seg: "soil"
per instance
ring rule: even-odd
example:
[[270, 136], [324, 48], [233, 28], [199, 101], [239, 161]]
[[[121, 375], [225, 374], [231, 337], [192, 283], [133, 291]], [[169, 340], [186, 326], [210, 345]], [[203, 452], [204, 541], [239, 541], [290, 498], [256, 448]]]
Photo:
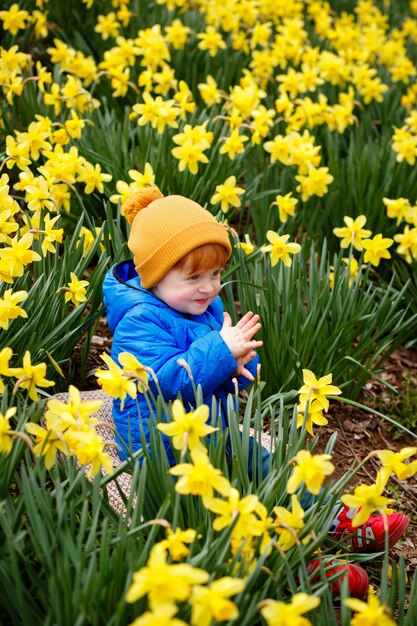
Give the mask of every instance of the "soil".
[[[417, 435], [407, 434], [384, 418], [357, 407], [334, 401], [330, 403], [329, 425], [320, 428], [320, 439], [315, 450], [323, 452], [330, 436], [336, 432], [337, 436], [336, 444], [332, 453], [332, 461], [336, 468], [332, 478], [342, 477], [348, 467], [361, 461], [373, 450], [388, 449], [397, 452], [403, 448], [417, 445]], [[384, 381], [396, 389], [396, 392], [374, 378], [367, 382], [357, 401], [400, 422], [402, 408], [405, 416], [415, 409], [413, 424], [404, 424], [411, 432], [415, 432], [415, 420], [417, 416], [417, 350], [399, 347], [383, 364], [378, 375]], [[391, 476], [385, 495], [395, 500], [391, 506], [395, 511], [407, 514], [411, 520], [406, 536], [392, 551], [392, 557], [404, 556], [409, 576], [417, 569], [417, 475], [405, 481], [400, 481], [395, 476]], [[357, 473], [351, 487], [361, 483], [372, 484], [380, 465], [378, 458], [371, 458]], [[403, 400], [409, 393], [410, 386], [413, 391], [412, 398], [415, 405], [406, 404]]]
[[[331, 434], [337, 433], [336, 443], [332, 455], [332, 461], [336, 468], [332, 478], [337, 479], [343, 475], [348, 467], [361, 461], [373, 450], [388, 449], [396, 452], [407, 446], [417, 446], [417, 348], [399, 347], [383, 364], [378, 374], [381, 381], [374, 378], [367, 382], [358, 399], [358, 403], [368, 406], [406, 426], [414, 435], [405, 433], [384, 418], [357, 407], [338, 401], [331, 402], [328, 418], [330, 424], [320, 428], [319, 440], [314, 452], [323, 452]], [[409, 577], [417, 567], [417, 476], [402, 482], [392, 475], [387, 490], [387, 495], [395, 500], [392, 506], [397, 511], [410, 515], [411, 522], [405, 537], [392, 551], [392, 557], [404, 556]], [[88, 371], [81, 375], [79, 370], [80, 354], [77, 348], [74, 353], [75, 375], [74, 385], [84, 390], [98, 388], [94, 372], [105, 365], [100, 357], [103, 352], [110, 353], [111, 338], [104, 316], [98, 322], [91, 344], [88, 361]], [[356, 475], [351, 487], [361, 483], [369, 484], [375, 480], [376, 473], [380, 466], [378, 459], [372, 457]]]

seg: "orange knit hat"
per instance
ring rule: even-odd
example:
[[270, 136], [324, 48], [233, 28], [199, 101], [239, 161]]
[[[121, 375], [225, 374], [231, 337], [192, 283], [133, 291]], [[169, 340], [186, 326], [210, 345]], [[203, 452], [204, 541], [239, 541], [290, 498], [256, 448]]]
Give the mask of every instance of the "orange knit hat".
[[211, 243], [221, 244], [231, 255], [231, 246], [226, 228], [213, 217], [211, 213], [189, 198], [178, 195], [164, 196], [158, 189], [150, 187], [138, 191], [129, 196], [123, 206], [123, 212], [128, 222], [132, 224], [128, 245], [134, 256], [135, 268], [140, 277], [142, 286], [148, 289], [153, 286], [187, 254], [200, 246]]

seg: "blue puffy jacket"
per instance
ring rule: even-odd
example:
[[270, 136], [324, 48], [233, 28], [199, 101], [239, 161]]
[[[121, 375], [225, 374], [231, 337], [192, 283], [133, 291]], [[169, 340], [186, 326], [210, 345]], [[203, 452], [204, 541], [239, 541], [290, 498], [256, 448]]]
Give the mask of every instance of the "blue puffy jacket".
[[[177, 312], [162, 301], [152, 292], [142, 287], [132, 261], [124, 261], [113, 266], [106, 275], [103, 287], [108, 325], [113, 335], [112, 357], [116, 362], [120, 353], [125, 351], [135, 355], [143, 365], [151, 367], [156, 374], [165, 401], [174, 400], [180, 391], [186, 410], [196, 402], [187, 370], [176, 362], [181, 358], [187, 362], [193, 374], [195, 384], [202, 387], [205, 404], [212, 405], [212, 395], [216, 397], [221, 414], [225, 416], [227, 394], [235, 392], [232, 378], [238, 364], [219, 333], [223, 323], [223, 307], [220, 297], [216, 298], [202, 315], [190, 315]], [[114, 400], [113, 415], [118, 432], [126, 446], [131, 440], [134, 451], [141, 447], [137, 402], [146, 438], [149, 442], [149, 408], [143, 395], [139, 393], [136, 401], [127, 396], [122, 411], [119, 400]], [[257, 355], [246, 367], [255, 375], [258, 359]], [[246, 387], [251, 382], [240, 375], [238, 379], [239, 389]]]

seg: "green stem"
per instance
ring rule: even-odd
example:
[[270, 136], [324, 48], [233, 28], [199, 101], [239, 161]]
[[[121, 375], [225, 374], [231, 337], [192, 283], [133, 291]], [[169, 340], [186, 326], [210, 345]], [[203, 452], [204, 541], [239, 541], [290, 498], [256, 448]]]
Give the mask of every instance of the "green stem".
[[[178, 522], [179, 510], [181, 494], [179, 494], [176, 490], [175, 495], [174, 507], [172, 525], [172, 530], [175, 532]], [[183, 463], [185, 458], [186, 450], [183, 449], [181, 452], [180, 463]]]

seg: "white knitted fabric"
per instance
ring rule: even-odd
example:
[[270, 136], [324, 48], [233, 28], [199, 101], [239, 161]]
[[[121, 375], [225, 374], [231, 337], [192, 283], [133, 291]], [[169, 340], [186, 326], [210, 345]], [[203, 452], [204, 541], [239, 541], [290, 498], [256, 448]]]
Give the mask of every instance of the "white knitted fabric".
[[[81, 402], [102, 400], [103, 404], [95, 417], [102, 423], [95, 429], [103, 438], [107, 442], [111, 441], [115, 443], [114, 438], [115, 433], [114, 428], [114, 422], [112, 414], [112, 398], [104, 392], [100, 390], [93, 390], [89, 391], [80, 391]], [[109, 503], [115, 511], [123, 515], [126, 515], [126, 508], [118, 488], [119, 487], [127, 499], [130, 496], [132, 484], [132, 477], [129, 473], [123, 472], [115, 479], [109, 482], [106, 486]], [[112, 461], [115, 468], [122, 462], [114, 446], [108, 446], [106, 449]], [[271, 440], [270, 436], [266, 434], [262, 434], [261, 440], [262, 446], [271, 451]], [[57, 393], [52, 397], [63, 402], [68, 402], [68, 393]], [[84, 466], [85, 471], [88, 472], [89, 466]]]
[[[102, 423], [96, 427], [96, 432], [101, 435], [104, 440], [108, 442], [115, 442], [114, 420], [112, 414], [112, 398], [104, 392], [100, 390], [93, 390], [89, 391], [80, 391], [81, 402], [102, 400], [103, 404], [95, 417]], [[110, 482], [106, 486], [109, 503], [115, 511], [123, 515], [126, 513], [126, 508], [118, 488], [118, 486], [126, 497], [129, 498], [132, 484], [132, 477], [130, 473], [123, 472]], [[107, 446], [106, 451], [109, 455], [112, 461], [114, 467], [116, 467], [122, 462], [118, 454], [115, 446]], [[63, 402], [68, 402], [68, 393], [57, 393], [52, 397]], [[84, 466], [85, 473], [89, 470], [90, 465]], [[102, 473], [106, 474], [105, 469]]]

